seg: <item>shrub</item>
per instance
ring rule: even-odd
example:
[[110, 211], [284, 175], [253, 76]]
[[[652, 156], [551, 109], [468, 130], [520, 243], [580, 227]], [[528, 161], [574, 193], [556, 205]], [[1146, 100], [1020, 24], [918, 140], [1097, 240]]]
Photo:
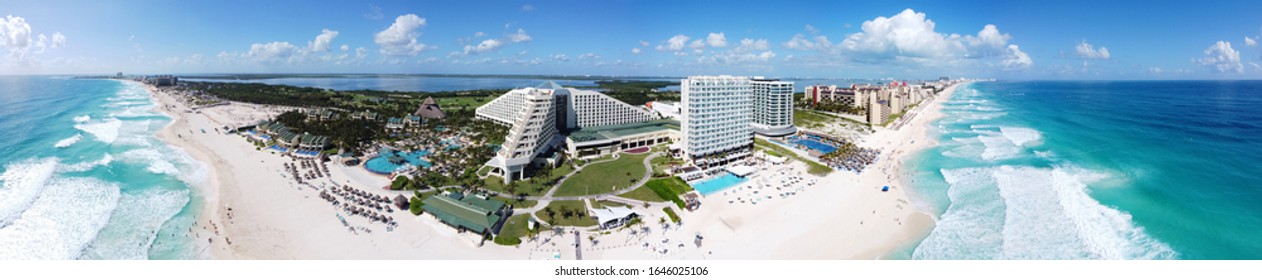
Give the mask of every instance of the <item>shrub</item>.
[[509, 237], [501, 235], [494, 238], [494, 243], [500, 245], [509, 246], [513, 246], [517, 245], [521, 243], [521, 239], [516, 237]]

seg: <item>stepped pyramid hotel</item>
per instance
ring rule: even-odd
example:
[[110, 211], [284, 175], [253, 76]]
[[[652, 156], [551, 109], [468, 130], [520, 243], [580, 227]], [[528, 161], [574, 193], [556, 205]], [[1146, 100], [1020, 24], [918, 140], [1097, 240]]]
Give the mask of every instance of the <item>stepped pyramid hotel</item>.
[[[536, 87], [515, 89], [476, 109], [477, 117], [490, 120], [511, 127], [498, 154], [485, 164], [494, 168], [492, 174], [502, 176], [507, 181], [525, 179], [525, 167], [532, 163], [553, 165], [558, 157], [554, 152], [564, 149], [572, 157], [598, 156], [615, 153], [623, 149], [653, 145], [670, 141], [678, 137], [676, 133], [671, 134], [669, 122], [648, 122], [657, 118], [647, 110], [620, 101], [595, 91], [565, 88], [549, 80]], [[573, 135], [568, 140], [563, 134]], [[542, 162], [536, 159], [542, 157]]]
[[658, 119], [658, 115], [642, 107], [628, 104], [595, 91], [563, 87], [550, 81], [535, 87], [515, 89], [476, 109], [476, 116], [510, 127], [504, 143], [496, 155], [485, 164], [493, 168], [491, 174], [503, 177], [505, 182], [527, 178], [526, 167], [557, 163], [562, 152], [574, 159], [599, 157], [618, 153], [623, 150], [674, 142], [672, 149], [681, 150], [690, 163], [704, 170], [725, 166], [748, 157], [752, 153], [754, 133], [775, 137], [793, 134], [793, 83], [759, 77], [749, 78], [741, 76], [695, 76], [681, 81], [682, 100], [678, 106], [679, 115], [669, 115], [679, 120]]
[[724, 166], [748, 157], [752, 153], [754, 133], [770, 136], [781, 136], [793, 133], [796, 129], [792, 126], [793, 108], [793, 83], [758, 77], [752, 79], [741, 76], [724, 76], [693, 76], [681, 81], [682, 151], [692, 164], [704, 170]]

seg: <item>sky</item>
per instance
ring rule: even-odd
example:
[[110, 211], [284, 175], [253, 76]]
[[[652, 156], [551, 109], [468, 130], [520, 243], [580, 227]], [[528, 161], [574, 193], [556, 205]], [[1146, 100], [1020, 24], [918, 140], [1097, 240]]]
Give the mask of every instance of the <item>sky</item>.
[[792, 78], [936, 78], [940, 76], [1014, 79], [1262, 79], [1262, 15], [1262, 1], [648, 1], [149, 1], [0, 1], [0, 75], [74, 74], [328, 73], [518, 74], [668, 76], [732, 74]]

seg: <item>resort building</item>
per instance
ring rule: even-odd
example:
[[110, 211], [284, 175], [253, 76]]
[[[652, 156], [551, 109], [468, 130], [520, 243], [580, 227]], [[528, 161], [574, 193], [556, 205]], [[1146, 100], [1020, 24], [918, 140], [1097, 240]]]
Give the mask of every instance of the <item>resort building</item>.
[[660, 144], [678, 141], [681, 135], [679, 131], [680, 124], [677, 120], [664, 119], [645, 122], [633, 123], [582, 128], [571, 132], [566, 139], [565, 152], [573, 159], [593, 158], [615, 154], [624, 150], [652, 146]]
[[695, 76], [681, 80], [681, 107], [682, 115], [681, 130], [683, 135], [681, 145], [685, 158], [698, 167], [708, 170], [712, 167], [722, 166], [746, 158], [751, 154], [754, 138], [752, 129], [754, 96], [750, 80], [744, 76]]
[[507, 207], [504, 202], [481, 196], [466, 196], [460, 193], [452, 193], [432, 196], [422, 201], [424, 212], [432, 215], [440, 221], [458, 230], [470, 232], [485, 236], [492, 236], [498, 233], [503, 223], [511, 213], [511, 208]]
[[436, 101], [431, 97], [427, 97], [422, 102], [416, 111], [413, 115], [430, 119], [443, 119], [447, 116], [442, 110]]
[[[643, 109], [620, 101], [595, 91], [566, 88], [549, 81], [538, 86], [512, 90], [507, 93], [476, 109], [476, 116], [481, 119], [486, 119], [510, 127], [509, 134], [497, 155], [486, 164], [497, 169], [491, 173], [504, 177], [506, 182], [517, 179], [524, 179], [525, 167], [534, 159], [549, 152], [551, 148], [559, 146], [564, 140], [559, 135], [568, 131], [585, 128], [644, 122], [655, 119], [654, 115]], [[615, 142], [601, 142], [602, 145]], [[643, 141], [634, 139], [638, 143]]]
[[523, 109], [526, 102], [525, 96], [532, 91], [546, 91], [555, 96], [554, 101], [558, 129], [565, 130], [594, 126], [599, 126], [647, 121], [655, 119], [654, 115], [639, 107], [625, 103], [596, 91], [565, 88], [553, 82], [549, 81], [533, 88], [515, 89], [476, 109], [476, 114], [478, 118], [491, 120], [504, 125], [510, 126], [514, 123], [513, 119], [517, 116], [517, 112]]
[[571, 89], [557, 90], [569, 92], [565, 111], [566, 115], [566, 129], [568, 129], [649, 121], [655, 118], [651, 113], [636, 106], [628, 104], [595, 91]]
[[678, 103], [670, 102], [655, 101], [651, 101], [645, 105], [654, 112], [657, 113], [660, 118], [664, 118], [681, 119], [681, 110]]
[[596, 218], [600, 229], [604, 230], [615, 229], [639, 217], [639, 215], [630, 208], [625, 206], [621, 207], [611, 207], [591, 210]]
[[385, 125], [386, 130], [400, 130], [404, 128], [404, 123], [403, 118], [393, 117], [389, 117]]
[[781, 81], [774, 79], [766, 79], [762, 77], [755, 77], [750, 81], [753, 92], [754, 106], [752, 128], [755, 133], [766, 136], [777, 137], [791, 134], [797, 131], [793, 125], [793, 82]]
[[[484, 116], [493, 119], [502, 119], [506, 121], [511, 121], [511, 127], [505, 141], [496, 155], [485, 164], [494, 168], [491, 173], [503, 177], [506, 184], [515, 179], [525, 179], [525, 167], [532, 162], [535, 157], [549, 150], [557, 133], [556, 110], [554, 102], [554, 90], [530, 88], [514, 90], [501, 98], [516, 98], [511, 95], [520, 95], [521, 101], [520, 108], [512, 112], [517, 115], [511, 119], [492, 115]], [[478, 108], [478, 114], [482, 117], [483, 108]]]
[[860, 90], [854, 85], [848, 88], [840, 88], [836, 85], [823, 86], [823, 85], [807, 86], [804, 91], [804, 98], [812, 102], [813, 105], [823, 101], [835, 101], [852, 107], [861, 108], [865, 108], [868, 106], [866, 97], [871, 96], [864, 90]]

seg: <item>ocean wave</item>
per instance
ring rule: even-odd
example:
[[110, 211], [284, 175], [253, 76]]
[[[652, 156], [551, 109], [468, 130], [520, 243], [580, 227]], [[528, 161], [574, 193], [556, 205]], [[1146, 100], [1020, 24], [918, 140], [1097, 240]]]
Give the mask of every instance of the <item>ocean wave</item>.
[[134, 163], [147, 164], [146, 170], [155, 174], [180, 175], [180, 170], [173, 163], [168, 160], [166, 155], [152, 148], [130, 150], [125, 152], [120, 156], [123, 160]]
[[117, 208], [113, 211], [108, 224], [100, 233], [98, 238], [87, 248], [81, 259], [127, 260], [141, 260], [149, 258], [149, 250], [157, 239], [157, 235], [165, 223], [180, 212], [189, 201], [189, 191], [185, 190], [172, 191], [172, 190], [150, 189], [134, 194], [124, 193]]
[[1042, 139], [1042, 134], [1037, 130], [1031, 128], [1019, 127], [1013, 127], [1001, 126], [999, 128], [1003, 136], [1008, 139], [1014, 144], [1018, 146], [1027, 146], [1027, 144], [1032, 144], [1036, 143]]
[[37, 159], [33, 158], [5, 165], [5, 172], [0, 175], [0, 181], [3, 181], [3, 188], [0, 188], [0, 229], [5, 228], [15, 220], [34, 203], [47, 186], [47, 182], [53, 175], [58, 163], [57, 158], [49, 158]]
[[77, 259], [109, 220], [111, 214], [118, 204], [120, 193], [118, 185], [91, 178], [54, 178], [48, 181], [48, 186], [22, 215], [10, 225], [0, 230], [0, 260], [14, 260]]
[[87, 122], [91, 120], [91, 117], [88, 115], [80, 115], [82, 116], [77, 116], [73, 118], [74, 122], [79, 123], [83, 123]]
[[159, 114], [153, 113], [152, 110], [155, 107], [151, 104], [147, 105], [135, 106], [128, 107], [121, 112], [109, 114], [113, 117], [124, 118], [133, 118], [150, 117], [159, 116]]
[[1089, 196], [1088, 184], [1106, 178], [1107, 174], [1069, 166], [1038, 168], [1026, 166], [1000, 166], [940, 170], [950, 185], [948, 192], [952, 204], [941, 218], [937, 227], [915, 251], [913, 257], [920, 259], [1173, 259], [1178, 255], [1167, 245], [1144, 233], [1143, 228], [1135, 224], [1128, 213], [1101, 204]]
[[105, 154], [100, 160], [89, 162], [84, 162], [73, 164], [66, 165], [66, 164], [59, 165], [56, 169], [59, 172], [82, 172], [87, 171], [100, 166], [105, 166], [109, 164], [113, 161], [113, 157], [109, 154]]
[[112, 144], [118, 137], [119, 131], [123, 124], [120, 120], [112, 118], [101, 122], [75, 124], [75, 128], [93, 135], [98, 141], [108, 144]]
[[68, 138], [60, 140], [54, 144], [54, 147], [59, 148], [65, 148], [70, 146], [78, 142], [82, 139], [82, 134], [77, 133], [77, 134]]

